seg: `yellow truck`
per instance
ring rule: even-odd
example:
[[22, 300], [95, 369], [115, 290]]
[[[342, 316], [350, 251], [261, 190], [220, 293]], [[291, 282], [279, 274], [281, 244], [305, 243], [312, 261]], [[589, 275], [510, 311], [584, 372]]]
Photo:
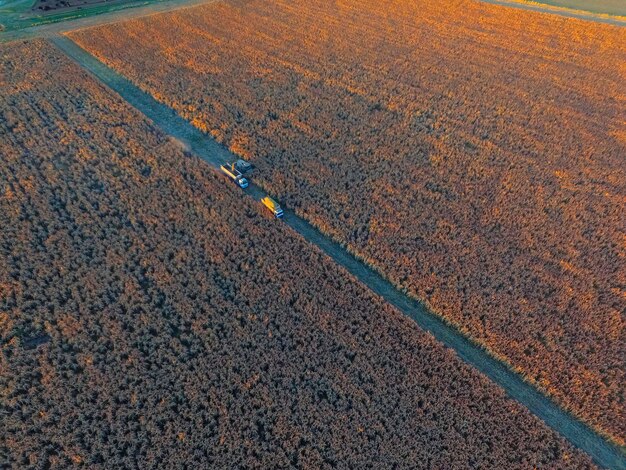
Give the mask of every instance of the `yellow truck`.
[[263, 198], [262, 197], [261, 201], [274, 215], [277, 218], [281, 218], [283, 215], [283, 211], [279, 204], [271, 198], [267, 196]]

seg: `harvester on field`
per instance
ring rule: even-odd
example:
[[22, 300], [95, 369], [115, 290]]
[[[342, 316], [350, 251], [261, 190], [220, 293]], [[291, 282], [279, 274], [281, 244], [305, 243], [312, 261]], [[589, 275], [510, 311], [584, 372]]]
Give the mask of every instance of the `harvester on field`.
[[225, 165], [221, 165], [220, 168], [224, 174], [225, 174], [232, 180], [241, 188], [247, 188], [249, 184], [247, 179], [244, 177], [242, 172], [237, 168], [236, 162], [230, 165], [230, 167]]

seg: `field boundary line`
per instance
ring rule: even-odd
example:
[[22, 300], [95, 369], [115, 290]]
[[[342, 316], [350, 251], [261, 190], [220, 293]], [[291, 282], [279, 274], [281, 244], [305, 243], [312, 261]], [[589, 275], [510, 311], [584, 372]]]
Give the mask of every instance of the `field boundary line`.
[[[626, 450], [606, 439], [588, 425], [566, 410], [525, 380], [505, 363], [489, 354], [486, 350], [431, 311], [422, 303], [407, 296], [379, 274], [340, 245], [289, 209], [285, 207], [285, 223], [341, 266], [374, 293], [409, 317], [423, 330], [431, 333], [438, 341], [454, 351], [465, 362], [479, 371], [504, 390], [508, 396], [520, 403], [548, 426], [575, 446], [587, 453], [599, 465], [609, 469], [626, 470]], [[103, 63], [66, 36], [51, 37], [51, 42], [80, 66], [145, 116], [166, 134], [183, 143], [190, 152], [218, 170], [220, 165], [239, 158], [222, 145], [184, 119], [171, 108], [142, 90], [125, 77]], [[251, 184], [242, 192], [258, 201], [268, 194], [256, 184]]]

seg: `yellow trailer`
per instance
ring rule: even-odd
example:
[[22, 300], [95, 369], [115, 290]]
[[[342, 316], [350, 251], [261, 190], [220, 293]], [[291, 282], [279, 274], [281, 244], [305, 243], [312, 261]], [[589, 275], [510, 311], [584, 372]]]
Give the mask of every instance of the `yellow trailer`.
[[261, 201], [275, 216], [277, 218], [281, 218], [283, 215], [283, 211], [280, 205], [274, 200], [268, 196], [265, 197], [261, 199]]

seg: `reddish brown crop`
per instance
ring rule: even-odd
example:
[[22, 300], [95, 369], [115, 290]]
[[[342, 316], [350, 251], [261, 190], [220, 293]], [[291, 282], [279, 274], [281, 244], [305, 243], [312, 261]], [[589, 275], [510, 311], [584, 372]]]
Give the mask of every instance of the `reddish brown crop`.
[[71, 37], [236, 152], [255, 161], [259, 169], [258, 181], [290, 206], [372, 264], [393, 281], [478, 340], [571, 410], [624, 444], [626, 364], [624, 209], [626, 202], [624, 99], [626, 29], [467, 1], [259, 1], [229, 2], [77, 32]]
[[285, 468], [427, 467], [432, 468], [591, 468], [588, 458], [571, 447], [500, 390], [371, 293], [198, 160], [188, 158], [136, 112], [45, 42], [0, 45], [3, 72], [0, 87], [0, 261], [0, 457], [11, 467], [65, 468], [81, 465], [91, 468]]

